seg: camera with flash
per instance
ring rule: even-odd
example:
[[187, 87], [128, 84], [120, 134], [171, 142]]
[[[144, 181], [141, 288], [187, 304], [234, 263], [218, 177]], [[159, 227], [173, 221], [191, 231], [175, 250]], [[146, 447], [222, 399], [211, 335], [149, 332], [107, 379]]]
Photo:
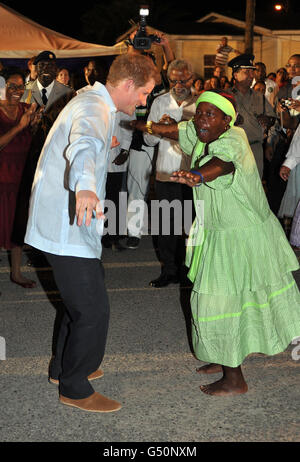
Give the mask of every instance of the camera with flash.
[[160, 43], [161, 39], [159, 37], [154, 34], [147, 35], [146, 28], [146, 18], [149, 14], [149, 10], [147, 6], [142, 6], [140, 9], [139, 13], [140, 15], [140, 19], [139, 28], [133, 40], [133, 47], [136, 49], [141, 49], [146, 50], [150, 49], [153, 42]]

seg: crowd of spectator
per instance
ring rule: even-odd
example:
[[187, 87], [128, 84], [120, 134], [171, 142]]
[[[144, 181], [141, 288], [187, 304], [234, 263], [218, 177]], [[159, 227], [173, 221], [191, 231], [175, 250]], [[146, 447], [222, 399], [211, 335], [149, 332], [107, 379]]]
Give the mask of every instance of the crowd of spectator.
[[[296, 251], [300, 249], [300, 133], [298, 127], [300, 119], [300, 54], [294, 54], [280, 69], [267, 69], [263, 62], [256, 61], [254, 56], [244, 54], [228, 45], [228, 41], [225, 36], [218, 47], [213, 75], [208, 78], [197, 75], [188, 61], [176, 59], [166, 36], [161, 35], [161, 42], [155, 46], [162, 46], [165, 62], [159, 81], [148, 99], [147, 107], [137, 107], [135, 117], [139, 119], [160, 122], [166, 115], [177, 122], [193, 117], [196, 99], [204, 92], [215, 89], [233, 94], [237, 105], [239, 124], [246, 132], [271, 209], [280, 219], [288, 235], [294, 218], [291, 242]], [[50, 51], [45, 51], [29, 59], [25, 70], [6, 68], [1, 64], [0, 73], [5, 80], [5, 88], [0, 104], [0, 247], [11, 251], [11, 281], [25, 288], [35, 288], [35, 282], [24, 277], [21, 272], [22, 248], [24, 243], [31, 186], [39, 156], [50, 129], [63, 107], [78, 93], [91, 89], [96, 81], [105, 84], [107, 70], [98, 60], [90, 59], [82, 69], [75, 73], [66, 67], [59, 67], [55, 55]], [[151, 125], [148, 135], [121, 129], [122, 123], [128, 119], [120, 114], [115, 132], [118, 144], [111, 149], [107, 180], [107, 198], [120, 207], [118, 196], [121, 190], [128, 196], [128, 213], [130, 217], [130, 203], [135, 200], [146, 202], [149, 198], [149, 191], [159, 199], [172, 201], [176, 197], [183, 201], [183, 187], [169, 183], [168, 175], [179, 166], [183, 156], [178, 146], [151, 136]], [[178, 242], [170, 239], [159, 239], [162, 268], [161, 277], [149, 283], [156, 288], [177, 281], [184, 252], [180, 254], [180, 264], [170, 257], [176, 253]], [[118, 230], [114, 236], [106, 235], [102, 244], [116, 251], [138, 248], [142, 234], [142, 222], [138, 228]], [[36, 266], [39, 258], [33, 251], [28, 263]], [[128, 53], [142, 53], [128, 45]], [[228, 62], [229, 53], [236, 53], [236, 57]], [[228, 78], [230, 67], [233, 74]], [[172, 271], [167, 274], [168, 264]], [[151, 191], [152, 179], [155, 186]]]

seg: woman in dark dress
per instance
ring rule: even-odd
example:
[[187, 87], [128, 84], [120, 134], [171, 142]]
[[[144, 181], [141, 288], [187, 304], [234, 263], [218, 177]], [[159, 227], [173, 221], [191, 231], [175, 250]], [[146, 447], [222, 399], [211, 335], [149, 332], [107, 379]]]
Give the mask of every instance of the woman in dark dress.
[[31, 136], [30, 123], [33, 122], [33, 115], [37, 105], [30, 105], [20, 102], [21, 98], [24, 92], [24, 77], [21, 71], [15, 70], [7, 70], [4, 76], [6, 80], [6, 99], [0, 101], [0, 247], [11, 251], [11, 281], [25, 288], [33, 288], [37, 284], [33, 281], [24, 277], [21, 272], [22, 247], [14, 243], [11, 238], [13, 227], [17, 196], [25, 162], [31, 142]]

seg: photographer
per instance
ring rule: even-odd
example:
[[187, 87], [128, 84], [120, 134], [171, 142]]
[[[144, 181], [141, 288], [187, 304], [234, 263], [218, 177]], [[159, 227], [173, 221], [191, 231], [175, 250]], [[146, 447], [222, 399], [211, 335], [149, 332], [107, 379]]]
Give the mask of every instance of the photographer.
[[276, 108], [277, 112], [280, 116], [282, 122], [282, 128], [286, 129], [295, 130], [299, 124], [300, 114], [300, 101], [290, 98], [287, 99], [281, 99], [278, 103]]
[[[131, 202], [139, 200], [142, 207], [146, 199], [148, 192], [150, 176], [153, 168], [154, 147], [146, 145], [143, 139], [142, 133], [134, 130], [131, 146], [129, 152], [128, 177], [127, 181], [128, 195], [128, 221], [129, 225], [128, 230], [127, 248], [134, 249], [138, 248], [142, 233], [142, 227], [143, 223], [140, 223], [140, 227], [134, 226], [134, 228], [130, 228], [130, 222], [131, 214], [136, 212], [129, 212]], [[154, 88], [147, 100], [147, 106], [140, 106], [136, 108], [136, 119], [146, 121], [154, 98], [168, 91], [169, 85], [166, 75], [168, 64], [175, 58], [166, 35], [155, 30], [154, 36], [159, 39], [152, 42], [154, 47], [161, 47], [163, 51], [164, 61], [164, 65], [160, 75], [161, 80]], [[129, 54], [143, 54], [148, 55], [155, 63], [155, 59], [149, 48], [145, 49], [139, 48], [135, 48], [136, 44], [135, 37], [141, 30], [134, 30], [127, 41], [128, 51]], [[149, 29], [145, 26], [146, 35], [149, 37]], [[144, 42], [140, 41], [140, 45]]]

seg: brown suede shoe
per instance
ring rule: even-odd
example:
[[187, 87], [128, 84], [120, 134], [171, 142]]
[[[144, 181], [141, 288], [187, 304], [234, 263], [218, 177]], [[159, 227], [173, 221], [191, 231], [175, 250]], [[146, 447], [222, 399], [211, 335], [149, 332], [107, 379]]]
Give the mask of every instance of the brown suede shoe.
[[[95, 371], [88, 376], [88, 380], [91, 381], [100, 378], [104, 375], [104, 372], [100, 369], [99, 369]], [[59, 384], [59, 380], [49, 377], [49, 382], [53, 384], [57, 385]]]
[[95, 391], [92, 395], [87, 398], [81, 399], [72, 399], [65, 397], [62, 395], [59, 396], [60, 402], [63, 404], [79, 408], [79, 409], [91, 412], [100, 412], [105, 413], [117, 411], [121, 408], [121, 404], [116, 401], [110, 399], [96, 392]]

